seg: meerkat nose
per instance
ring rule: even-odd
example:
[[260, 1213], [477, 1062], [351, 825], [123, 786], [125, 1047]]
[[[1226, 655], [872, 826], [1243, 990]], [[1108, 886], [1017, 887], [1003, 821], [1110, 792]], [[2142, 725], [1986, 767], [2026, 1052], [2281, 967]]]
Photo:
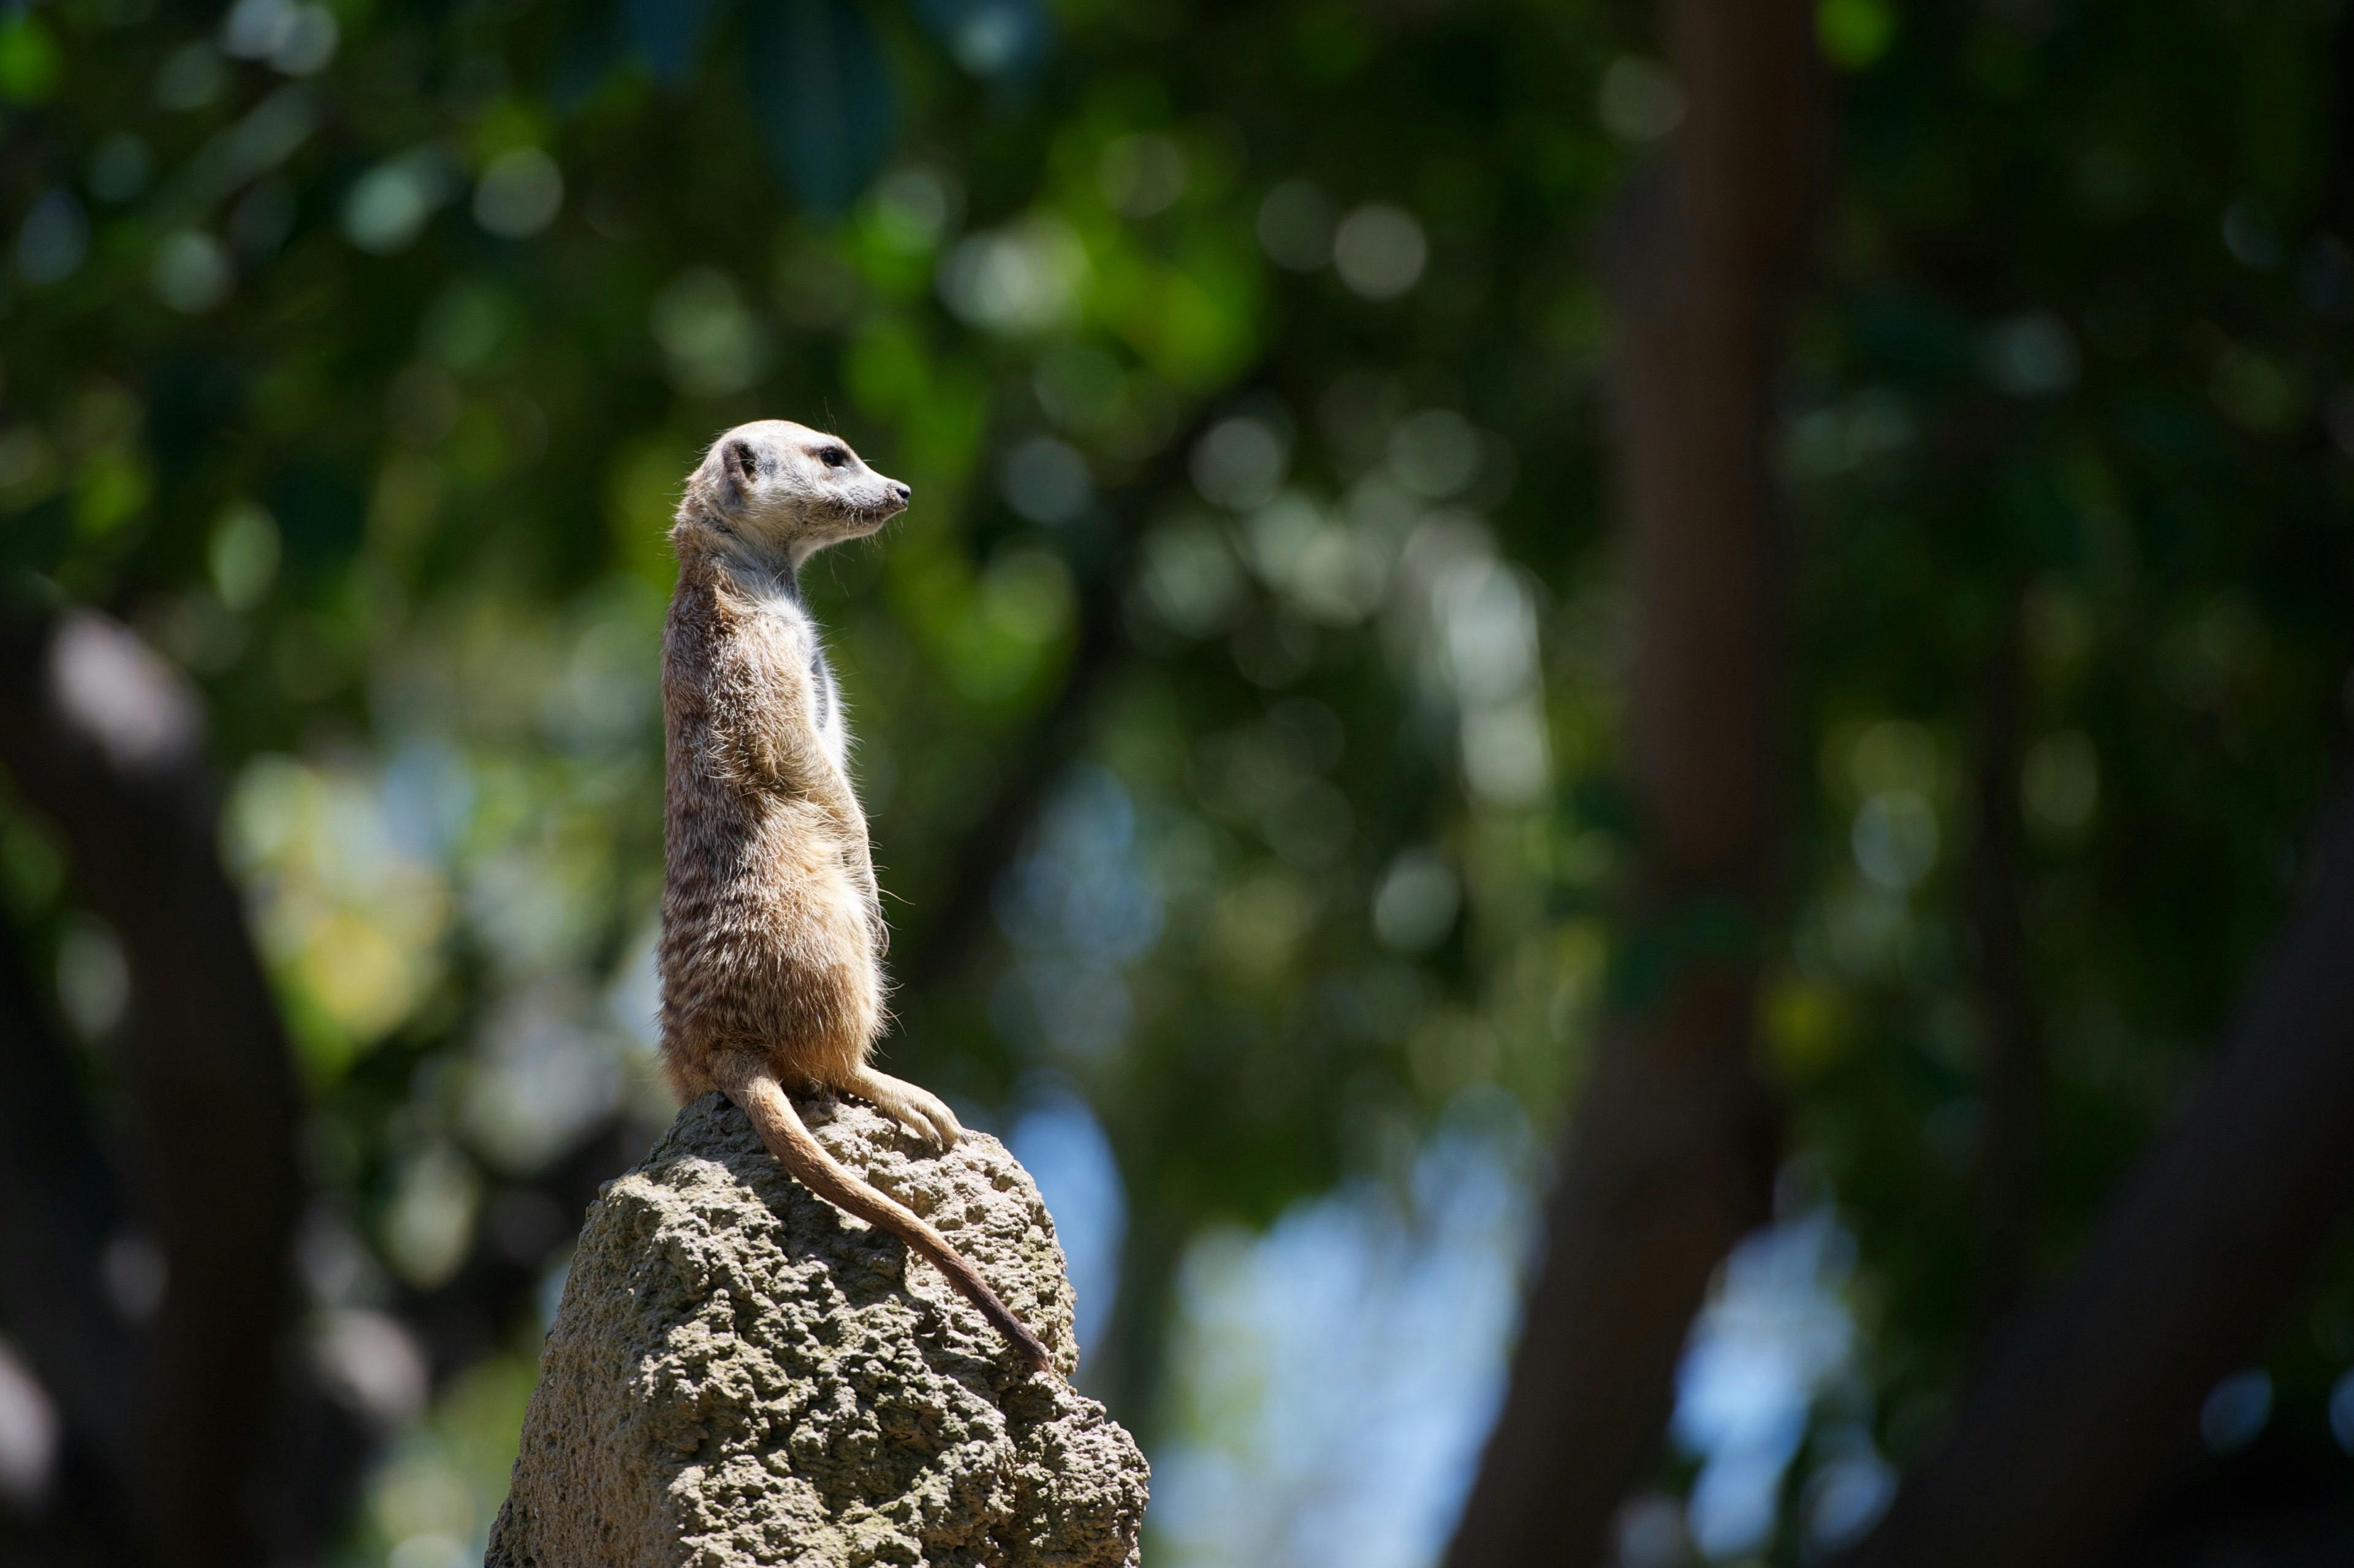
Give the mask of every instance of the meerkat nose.
[[912, 493], [911, 486], [904, 482], [893, 481], [891, 486], [893, 493], [903, 505], [909, 502]]

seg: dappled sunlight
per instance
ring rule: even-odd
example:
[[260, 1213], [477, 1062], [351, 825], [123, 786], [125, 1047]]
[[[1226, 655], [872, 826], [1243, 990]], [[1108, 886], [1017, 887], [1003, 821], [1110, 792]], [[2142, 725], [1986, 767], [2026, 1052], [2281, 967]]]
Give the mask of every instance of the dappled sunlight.
[[451, 893], [441, 869], [429, 858], [430, 846], [407, 842], [386, 809], [380, 786], [350, 769], [317, 769], [286, 758], [262, 758], [248, 767], [231, 800], [226, 826], [232, 859], [258, 886], [262, 943], [322, 1025], [309, 1036], [316, 1070], [331, 1074], [406, 1018], [440, 975], [440, 945], [451, 920]]
[[[1864, 1384], [1853, 1316], [1843, 1297], [1854, 1266], [1855, 1241], [1826, 1209], [1794, 1215], [1744, 1240], [1727, 1259], [1681, 1361], [1670, 1434], [1682, 1451], [1702, 1462], [1685, 1512], [1691, 1543], [1712, 1560], [1761, 1552], [1772, 1542], [1783, 1505], [1787, 1475], [1807, 1441], [1819, 1404], [1833, 1412], [1833, 1429], [1814, 1440], [1822, 1458], [1809, 1488], [1801, 1533], [1816, 1552], [1833, 1551], [1853, 1540], [1875, 1519], [1893, 1491], [1893, 1472], [1872, 1447], [1870, 1396]], [[1630, 1564], [1630, 1568], [1665, 1568], [1670, 1557]]]
[[1075, 1330], [1081, 1351], [1082, 1381], [1086, 1378], [1089, 1357], [1102, 1348], [1117, 1301], [1121, 1251], [1126, 1238], [1127, 1198], [1115, 1151], [1102, 1126], [1086, 1102], [1062, 1084], [1047, 1079], [1034, 1083], [1016, 1102], [1016, 1112], [1006, 1133], [1007, 1146], [1033, 1176], [1051, 1213], [1076, 1299]]
[[1458, 1101], [1394, 1187], [1371, 1180], [1292, 1207], [1261, 1236], [1221, 1227], [1189, 1247], [1180, 1282], [1173, 1348], [1172, 1436], [1157, 1453], [1149, 1550], [1155, 1559], [1199, 1568], [1424, 1568], [1437, 1559], [1500, 1392], [1522, 1258], [1533, 1224], [1530, 1134], [1514, 1106], [1477, 1092]]

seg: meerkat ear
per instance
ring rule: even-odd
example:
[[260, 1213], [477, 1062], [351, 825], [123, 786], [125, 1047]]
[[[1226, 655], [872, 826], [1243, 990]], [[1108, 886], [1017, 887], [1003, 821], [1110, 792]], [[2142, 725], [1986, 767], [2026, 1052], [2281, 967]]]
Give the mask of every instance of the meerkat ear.
[[732, 496], [739, 499], [752, 488], [758, 475], [758, 458], [748, 442], [738, 440], [727, 442], [722, 453], [722, 468]]

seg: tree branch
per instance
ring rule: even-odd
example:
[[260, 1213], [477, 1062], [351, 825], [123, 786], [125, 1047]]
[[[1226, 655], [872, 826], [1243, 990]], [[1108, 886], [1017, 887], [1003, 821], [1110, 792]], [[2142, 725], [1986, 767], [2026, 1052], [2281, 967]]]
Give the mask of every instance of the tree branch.
[[216, 846], [217, 815], [196, 694], [124, 627], [84, 610], [49, 621], [0, 627], [0, 757], [26, 800], [55, 821], [68, 842], [80, 889], [122, 939], [132, 985], [124, 1046], [137, 1209], [163, 1251], [167, 1283], [148, 1339], [137, 1429], [134, 1494], [141, 1522], [158, 1562], [192, 1567], [259, 1563], [263, 1554], [253, 1509], [266, 1431], [278, 1407], [280, 1340], [287, 1311], [290, 1245], [297, 1211], [296, 1091], [282, 1024]]
[[1846, 1561], [1846, 1568], [1933, 1568], [1996, 1563], [2023, 1568], [2085, 1563], [2130, 1520], [2190, 1440], [2203, 1397], [2218, 1379], [2243, 1362], [2303, 1280], [2354, 1194], [2354, 793], [2330, 813], [2314, 894], [2254, 990], [2214, 1081], [2186, 1125], [2113, 1208], [2105, 1231], [2062, 1296], [2014, 1332], [1987, 1371], [1948, 1441], [1909, 1477], [1888, 1517]]
[[1013, 857], [1059, 771], [1084, 742], [1088, 718], [1122, 652], [1120, 587], [1132, 561], [1144, 508], [1183, 474], [1188, 455], [1206, 421], [1195, 420], [1158, 453], [1139, 475], [1105, 498], [1106, 534], [1093, 564], [1078, 561], [1080, 621], [1062, 685], [1039, 712], [1019, 741], [1002, 748], [1016, 763], [995, 790], [985, 811], [959, 837], [947, 879], [898, 973], [903, 991], [917, 997], [953, 977], [970, 959], [984, 932], [996, 881]]
[[901, 976], [904, 988], [917, 996], [954, 976], [971, 957], [984, 929], [996, 881], [1017, 851], [1056, 775], [1084, 739], [1087, 720], [1119, 652], [1118, 568], [1080, 596], [1084, 609], [1064, 683], [1018, 742], [1005, 749], [1016, 761], [978, 821], [960, 835], [947, 881]]

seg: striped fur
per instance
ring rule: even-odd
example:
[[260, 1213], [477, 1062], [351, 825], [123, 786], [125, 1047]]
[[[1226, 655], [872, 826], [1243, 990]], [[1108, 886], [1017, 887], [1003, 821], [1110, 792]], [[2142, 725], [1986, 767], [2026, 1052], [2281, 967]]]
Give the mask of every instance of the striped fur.
[[661, 945], [663, 1064], [673, 1088], [684, 1100], [719, 1088], [746, 1111], [785, 1169], [822, 1198], [896, 1234], [933, 1264], [1043, 1371], [1047, 1352], [936, 1230], [832, 1160], [802, 1127], [783, 1090], [820, 1085], [866, 1099], [937, 1146], [953, 1146], [962, 1130], [943, 1101], [869, 1065], [885, 1018], [883, 956], [887, 942], [864, 817], [846, 770], [849, 739], [838, 690], [798, 588], [801, 566], [824, 546], [871, 533], [905, 507], [908, 488], [873, 472], [839, 440], [782, 421], [762, 421], [723, 435], [689, 479], [672, 534], [680, 570], [663, 641], [666, 874]]

